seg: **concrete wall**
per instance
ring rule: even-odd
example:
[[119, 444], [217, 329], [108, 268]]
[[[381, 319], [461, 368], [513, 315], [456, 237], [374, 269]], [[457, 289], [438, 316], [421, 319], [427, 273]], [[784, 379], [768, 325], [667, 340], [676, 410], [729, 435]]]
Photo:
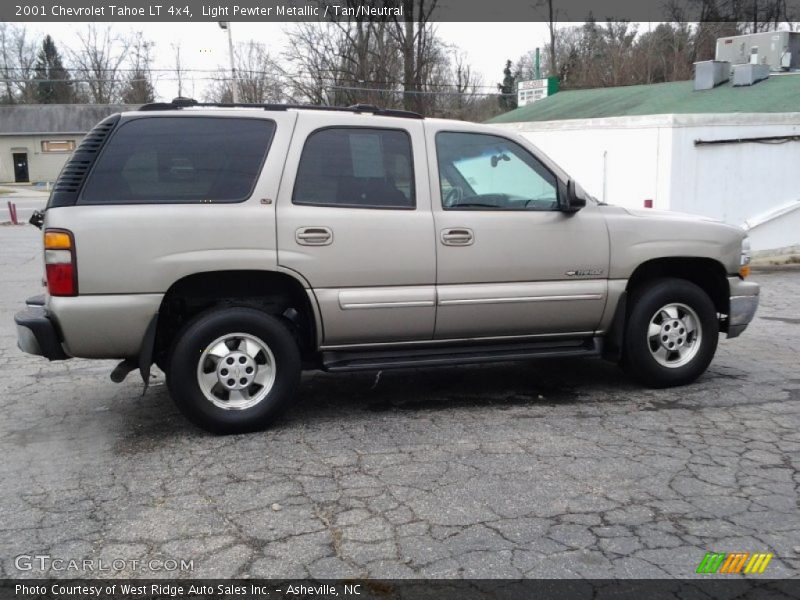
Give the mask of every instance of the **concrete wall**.
[[0, 183], [13, 183], [15, 179], [12, 153], [21, 152], [27, 152], [28, 159], [29, 178], [31, 182], [39, 182], [54, 181], [71, 153], [64, 153], [42, 152], [41, 142], [45, 140], [73, 140], [77, 146], [84, 136], [80, 134], [49, 134], [45, 135], [0, 135]]
[[[747, 219], [797, 198], [800, 167], [800, 141], [790, 141], [780, 144], [744, 143], [704, 146], [695, 146], [695, 141], [767, 136], [800, 135], [800, 113], [778, 114], [666, 115], [508, 124], [497, 126], [521, 133], [554, 159], [593, 195], [610, 203], [628, 207], [642, 207], [645, 199], [653, 199], [655, 208], [699, 214], [741, 226]], [[764, 236], [759, 236], [757, 249], [774, 248]], [[800, 245], [800, 228], [786, 233]], [[782, 225], [772, 224], [770, 231]]]

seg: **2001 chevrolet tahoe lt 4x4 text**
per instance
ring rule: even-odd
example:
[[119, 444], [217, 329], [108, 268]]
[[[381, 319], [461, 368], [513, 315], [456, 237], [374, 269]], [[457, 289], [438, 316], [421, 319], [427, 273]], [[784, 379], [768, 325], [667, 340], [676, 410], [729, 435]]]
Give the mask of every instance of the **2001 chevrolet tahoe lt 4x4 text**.
[[630, 210], [603, 204], [587, 196], [562, 170], [524, 138], [483, 125], [421, 118], [416, 114], [359, 106], [343, 109], [284, 106], [208, 106], [179, 99], [106, 118], [83, 141], [62, 171], [38, 225], [44, 228], [44, 255], [48, 292], [16, 316], [20, 349], [55, 360], [73, 357], [124, 359], [111, 376], [117, 381], [137, 367], [147, 381], [152, 362], [165, 372], [170, 393], [187, 418], [216, 433], [262, 429], [292, 397], [303, 367], [336, 371], [467, 363], [545, 356], [600, 355], [616, 361], [647, 386], [688, 384], [705, 371], [715, 352], [720, 330], [733, 338], [744, 330], [758, 306], [758, 285], [744, 281], [749, 259], [747, 241], [739, 228], [684, 215]]

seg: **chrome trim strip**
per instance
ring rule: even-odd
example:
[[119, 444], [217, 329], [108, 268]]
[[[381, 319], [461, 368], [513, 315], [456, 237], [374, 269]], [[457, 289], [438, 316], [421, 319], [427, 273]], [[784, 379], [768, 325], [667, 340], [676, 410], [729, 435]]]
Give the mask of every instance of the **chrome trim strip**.
[[350, 350], [362, 348], [381, 348], [440, 345], [444, 346], [471, 343], [493, 342], [545, 339], [556, 339], [561, 338], [566, 339], [594, 337], [595, 333], [591, 331], [541, 334], [464, 338], [418, 340], [391, 342], [384, 342], [353, 344], [329, 345], [318, 346], [320, 351], [334, 350]]
[[575, 295], [532, 296], [487, 298], [439, 300], [438, 306], [455, 305], [494, 304], [532, 302], [560, 301], [581, 300], [599, 300], [604, 297], [600, 294], [579, 294]]
[[359, 303], [355, 302], [345, 303], [340, 302], [340, 308], [343, 310], [362, 309], [385, 308], [397, 308], [420, 307], [430, 307], [434, 306], [434, 302], [431, 300], [427, 300], [423, 301], [407, 301], [385, 302], [373, 302]]

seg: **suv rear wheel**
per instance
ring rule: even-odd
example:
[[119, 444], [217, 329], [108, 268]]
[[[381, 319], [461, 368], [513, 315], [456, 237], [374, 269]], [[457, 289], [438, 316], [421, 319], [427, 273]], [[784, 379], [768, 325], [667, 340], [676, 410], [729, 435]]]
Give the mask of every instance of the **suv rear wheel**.
[[167, 383], [172, 397], [181, 411], [195, 424], [214, 433], [236, 433], [262, 429], [272, 421], [293, 395], [299, 381], [301, 366], [300, 353], [295, 339], [279, 319], [252, 308], [235, 307], [206, 311], [188, 323], [176, 337], [167, 366]]
[[698, 378], [707, 368], [714, 356], [718, 340], [718, 325], [716, 309], [707, 294], [698, 286], [686, 280], [674, 278], [651, 281], [634, 294], [632, 309], [627, 323], [624, 348], [623, 363], [627, 372], [646, 385], [653, 387], [668, 387], [688, 384]]

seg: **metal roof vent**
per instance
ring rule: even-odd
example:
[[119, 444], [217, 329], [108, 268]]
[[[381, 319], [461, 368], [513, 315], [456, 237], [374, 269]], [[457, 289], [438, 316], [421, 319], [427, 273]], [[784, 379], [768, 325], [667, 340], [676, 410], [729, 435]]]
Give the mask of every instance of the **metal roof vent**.
[[769, 66], [765, 64], [741, 64], [733, 66], [733, 86], [749, 86], [753, 85], [759, 81], [769, 78], [770, 74]]
[[695, 91], [712, 89], [717, 86], [729, 80], [730, 76], [730, 63], [726, 61], [714, 61], [704, 61], [694, 63], [695, 67], [694, 89]]

